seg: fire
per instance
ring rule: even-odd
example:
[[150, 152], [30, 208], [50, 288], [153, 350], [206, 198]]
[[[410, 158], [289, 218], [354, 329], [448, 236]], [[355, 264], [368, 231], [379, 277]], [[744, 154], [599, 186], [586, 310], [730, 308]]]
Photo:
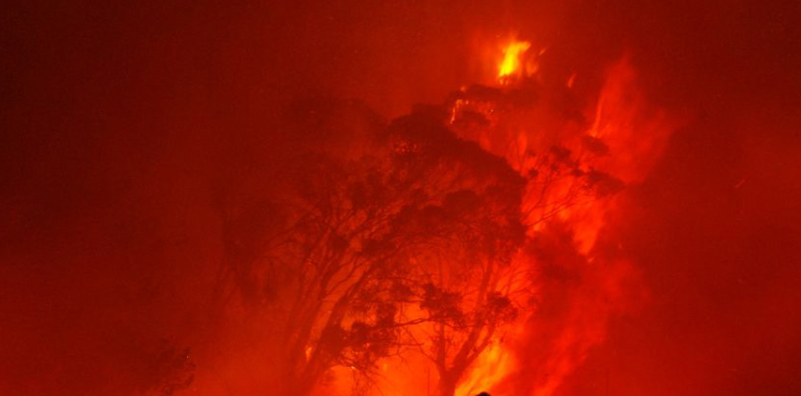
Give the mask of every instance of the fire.
[[[626, 184], [641, 182], [658, 157], [673, 126], [660, 111], [653, 109], [638, 90], [635, 70], [625, 58], [610, 68], [594, 104], [575, 97], [581, 89], [573, 89], [580, 72], [558, 75], [536, 74], [540, 55], [529, 41], [511, 40], [487, 66], [498, 66], [497, 75], [483, 68], [491, 84], [466, 86], [452, 93], [442, 107], [425, 108], [399, 120], [390, 131], [392, 160], [384, 163], [379, 152], [363, 164], [354, 159], [336, 172], [354, 172], [353, 183], [328, 187], [333, 177], [318, 182], [332, 198], [312, 208], [320, 220], [299, 216], [313, 238], [301, 239], [296, 253], [300, 269], [314, 275], [318, 262], [340, 264], [330, 273], [314, 276], [299, 272], [312, 290], [319, 285], [345, 285], [341, 288], [290, 298], [307, 311], [287, 310], [287, 321], [313, 319], [303, 330], [288, 333], [298, 346], [285, 351], [293, 364], [275, 376], [288, 377], [285, 393], [306, 396], [321, 394], [472, 396], [484, 391], [497, 395], [552, 396], [603, 339], [611, 317], [626, 311], [642, 290], [636, 266], [627, 260], [622, 247], [600, 246], [596, 243], [621, 202], [618, 194]], [[413, 154], [418, 148], [417, 138], [432, 158], [444, 157], [450, 162], [418, 162]], [[315, 185], [302, 185], [304, 197], [317, 205]], [[323, 307], [314, 302], [323, 294], [332, 301]], [[439, 178], [411, 179], [434, 170]], [[437, 230], [439, 219], [458, 219]], [[430, 217], [436, 233], [426, 234]], [[402, 245], [415, 246], [396, 254]], [[415, 194], [404, 195], [413, 185]], [[331, 232], [331, 221], [340, 222]]]
[[503, 59], [499, 65], [498, 77], [501, 81], [514, 75], [522, 72], [523, 63], [521, 58], [531, 46], [531, 42], [514, 40], [503, 49]]
[[[627, 290], [640, 283], [636, 269], [626, 260], [605, 257], [596, 251], [596, 241], [608, 217], [619, 204], [613, 193], [623, 185], [641, 181], [658, 158], [674, 126], [663, 113], [650, 107], [637, 88], [635, 71], [626, 57], [609, 69], [598, 100], [594, 107], [585, 110], [585, 123], [555, 121], [538, 108], [505, 104], [493, 94], [478, 89], [464, 91], [450, 109], [450, 124], [463, 136], [477, 142], [485, 149], [503, 157], [523, 175], [536, 171], [548, 155], [560, 167], [578, 157], [583, 163], [575, 169], [599, 188], [599, 197], [552, 206], [548, 204], [562, 202], [576, 192], [575, 182], [562, 175], [546, 187], [532, 185], [523, 204], [529, 208], [529, 235], [534, 236], [545, 231], [552, 220], [564, 224], [572, 235], [576, 258], [583, 266], [573, 269], [583, 273], [584, 283], [569, 295], [571, 303], [555, 323], [537, 324], [537, 320], [518, 321], [509, 325], [504, 333], [522, 343], [540, 344], [534, 353], [525, 352], [526, 345], [495, 341], [476, 362], [457, 388], [456, 396], [467, 396], [486, 390], [502, 393], [550, 396], [557, 390], [564, 378], [583, 362], [589, 350], [604, 340], [606, 324], [611, 316], [621, 312], [630, 304], [631, 293], [643, 292]], [[514, 85], [519, 81], [514, 77], [527, 76], [536, 71], [536, 67], [526, 67], [525, 56], [532, 46], [529, 42], [514, 40], [503, 49], [503, 60], [499, 63], [498, 80], [502, 86], [525, 90], [531, 87]], [[462, 115], [474, 117], [479, 113], [486, 121], [479, 127], [466, 127]], [[574, 71], [562, 87], [571, 90], [577, 76]], [[521, 264], [538, 267], [538, 262]], [[519, 257], [514, 261], [521, 263], [525, 258]], [[537, 326], [551, 327], [545, 331]], [[558, 141], [558, 149], [551, 146]]]
[[459, 386], [456, 390], [455, 396], [472, 396], [489, 389], [494, 385], [502, 380], [513, 369], [513, 355], [508, 348], [497, 342], [481, 355], [473, 370]]

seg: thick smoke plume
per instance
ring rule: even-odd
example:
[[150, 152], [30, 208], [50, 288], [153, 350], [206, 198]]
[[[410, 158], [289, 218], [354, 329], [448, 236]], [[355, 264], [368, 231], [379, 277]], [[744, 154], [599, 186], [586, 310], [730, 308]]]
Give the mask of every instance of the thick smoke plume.
[[[474, 393], [553, 395], [791, 395], [799, 393], [799, 253], [799, 124], [800, 11], [794, 2], [606, 2], [602, 1], [412, 2], [143, 2], [119, 5], [89, 2], [14, 2], [2, 5], [0, 100], [0, 395], [104, 395], [409, 394]], [[351, 285], [369, 272], [357, 293], [302, 300], [297, 276], [306, 252], [312, 260], [352, 265], [331, 279], [329, 285]], [[562, 208], [536, 205], [546, 173], [577, 181], [593, 200]], [[498, 59], [511, 40], [520, 40], [522, 74], [498, 80]], [[341, 235], [320, 231], [350, 212], [376, 221], [363, 229], [346, 222]], [[317, 311], [307, 333], [284, 325]], [[548, 190], [549, 203], [573, 190], [567, 182]], [[464, 287], [489, 272], [485, 288]], [[437, 270], [452, 261], [465, 265]]]

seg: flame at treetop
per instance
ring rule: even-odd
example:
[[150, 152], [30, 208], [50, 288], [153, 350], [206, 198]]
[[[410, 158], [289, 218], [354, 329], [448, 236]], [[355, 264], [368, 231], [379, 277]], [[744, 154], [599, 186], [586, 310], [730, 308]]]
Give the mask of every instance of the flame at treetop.
[[[659, 157], [670, 133], [676, 126], [665, 114], [649, 105], [637, 87], [636, 72], [625, 56], [608, 69], [597, 102], [588, 108], [571, 107], [574, 103], [558, 101], [571, 92], [577, 78], [574, 72], [561, 84], [542, 84], [527, 78], [537, 72], [535, 59], [524, 55], [532, 48], [528, 41], [514, 41], [505, 47], [498, 71], [498, 87], [478, 85], [463, 88], [453, 95], [447, 105], [449, 127], [461, 138], [476, 142], [485, 150], [502, 157], [528, 181], [523, 206], [527, 217], [528, 235], [533, 246], [518, 252], [510, 264], [515, 270], [498, 274], [498, 282], [514, 285], [507, 290], [526, 289], [528, 293], [509, 293], [517, 307], [529, 306], [525, 299], [532, 297], [537, 301], [534, 308], [496, 329], [489, 344], [464, 373], [454, 390], [454, 396], [471, 396], [485, 390], [497, 395], [553, 396], [564, 379], [583, 363], [591, 348], [603, 342], [609, 318], [635, 308], [647, 295], [635, 265], [626, 258], [622, 245], [600, 246], [596, 243], [610, 216], [614, 217], [620, 202], [620, 192], [625, 185], [642, 181]], [[424, 358], [386, 375], [390, 380], [393, 395], [416, 394], [425, 386], [428, 394], [436, 394], [437, 371], [426, 366]], [[517, 283], [522, 273], [537, 280], [533, 283]]]
[[521, 58], [526, 51], [531, 47], [531, 42], [514, 40], [503, 49], [503, 59], [499, 65], [498, 78], [502, 80], [522, 71], [522, 63]]
[[[320, 284], [353, 287], [354, 292], [330, 290], [290, 298], [313, 314], [296, 315], [300, 310], [286, 309], [286, 318], [304, 323], [304, 331], [288, 332], [294, 343], [286, 352], [293, 363], [282, 376], [288, 378], [285, 393], [294, 395], [351, 394], [470, 396], [486, 390], [497, 396], [513, 395], [552, 396], [569, 374], [582, 364], [592, 347], [603, 342], [610, 317], [627, 311], [643, 294], [639, 274], [619, 243], [597, 244], [610, 215], [614, 215], [624, 186], [646, 178], [672, 128], [662, 113], [650, 107], [636, 87], [636, 73], [625, 58], [609, 69], [597, 101], [588, 106], [575, 95], [576, 73], [553, 76], [536, 70], [542, 52], [529, 54], [531, 43], [514, 40], [502, 52], [498, 73], [491, 85], [473, 85], [453, 92], [442, 106], [422, 107], [388, 125], [375, 126], [386, 137], [389, 162], [361, 163], [340, 152], [349, 167], [336, 174], [353, 177], [352, 184], [321, 176], [319, 186], [302, 184], [304, 198], [317, 205], [317, 187], [336, 198], [312, 207], [319, 216], [302, 224], [313, 238], [299, 239], [297, 267], [314, 274], [319, 261], [334, 268], [317, 278], [302, 272], [312, 291]], [[336, 109], [335, 132], [357, 129], [347, 113]], [[416, 247], [393, 257], [397, 244], [381, 240], [398, 236], [400, 242]], [[354, 261], [376, 270], [347, 270]], [[330, 231], [330, 212], [340, 223], [336, 232]], [[317, 254], [315, 265], [307, 266], [311, 253]], [[345, 136], [355, 142], [366, 135], [358, 134]], [[369, 220], [378, 225], [365, 226], [357, 222]], [[318, 295], [329, 298], [318, 304]], [[449, 227], [437, 228], [438, 220]]]
[[[554, 260], [571, 262], [557, 271], [566, 271], [581, 280], [573, 286], [558, 283], [549, 264], [520, 252], [513, 265], [534, 269], [539, 279], [536, 293], [547, 307], [550, 298], [562, 300], [562, 311], [543, 316], [536, 311], [503, 329], [490, 347], [478, 358], [457, 389], [456, 396], [469, 396], [486, 389], [496, 394], [550, 396], [557, 390], [565, 377], [582, 364], [589, 350], [603, 341], [607, 322], [612, 315], [623, 313], [645, 294], [636, 268], [621, 252], [595, 246], [609, 216], [613, 216], [620, 200], [617, 194], [625, 185], [643, 180], [660, 155], [669, 135], [676, 127], [663, 113], [649, 105], [637, 87], [635, 71], [625, 56], [609, 69], [596, 106], [576, 110], [563, 103], [552, 103], [566, 94], [552, 91], [541, 84], [520, 81], [536, 72], [536, 65], [526, 67], [525, 56], [532, 46], [529, 42], [514, 40], [503, 49], [503, 58], [498, 67], [498, 80], [503, 90], [481, 85], [463, 89], [450, 104], [450, 125], [461, 137], [476, 141], [486, 150], [503, 157], [530, 181], [524, 204], [528, 213], [529, 235], [534, 241], [554, 232], [554, 225], [573, 240], [571, 249]], [[568, 92], [575, 85], [576, 73], [572, 73], [565, 84], [553, 84]], [[566, 117], [553, 116], [553, 105], [561, 105]]]

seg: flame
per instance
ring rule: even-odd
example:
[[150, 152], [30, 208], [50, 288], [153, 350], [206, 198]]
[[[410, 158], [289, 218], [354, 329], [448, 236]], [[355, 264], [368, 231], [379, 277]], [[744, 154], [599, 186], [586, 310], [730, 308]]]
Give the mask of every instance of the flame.
[[503, 59], [498, 67], [498, 79], [503, 80], [522, 72], [522, 67], [523, 63], [521, 58], [531, 46], [531, 42], [512, 40], [503, 50]]
[[[565, 378], [583, 363], [590, 349], [604, 340], [607, 323], [612, 316], [623, 312], [645, 296], [636, 267], [625, 259], [605, 256], [596, 250], [596, 242], [609, 217], [620, 205], [615, 195], [577, 203], [558, 212], [554, 219], [570, 228], [575, 246], [575, 253], [581, 260], [582, 283], [567, 294], [569, 305], [550, 323], [528, 322], [522, 321], [511, 324], [505, 333], [516, 341], [503, 343], [497, 341], [482, 354], [457, 388], [456, 396], [467, 396], [483, 391], [495, 391], [499, 394], [528, 394], [534, 396], [552, 396]], [[555, 141], [581, 158], [588, 170], [606, 172], [628, 184], [642, 181], [659, 158], [670, 134], [678, 125], [659, 110], [650, 106], [638, 89], [636, 74], [626, 56], [608, 70], [599, 98], [594, 106], [586, 111], [587, 124], [554, 121], [539, 108], [522, 111], [516, 117], [505, 112], [501, 121], [496, 102], [465, 97], [456, 101], [451, 109], [451, 124], [458, 130], [457, 120], [463, 112], [481, 113], [489, 122], [485, 127], [463, 131], [464, 137], [475, 141], [484, 149], [506, 158], [509, 163], [523, 174], [536, 168], [535, 160], [526, 153], [546, 151]], [[515, 84], [517, 76], [527, 76], [537, 70], [526, 66], [523, 57], [532, 45], [528, 42], [514, 40], [503, 49], [503, 60], [499, 65], [498, 78], [501, 85]], [[573, 187], [569, 181], [553, 183], [544, 201], [557, 201]], [[531, 212], [529, 235], [544, 231], [548, 224], [534, 221], [543, 213]], [[525, 198], [529, 207], [543, 199], [541, 190], [530, 190]], [[603, 142], [608, 154], [587, 147], [588, 142]], [[566, 89], [572, 89], [577, 73], [571, 73], [565, 84]], [[525, 352], [535, 343], [535, 352]]]
[[[675, 128], [666, 115], [652, 108], [638, 91], [635, 70], [625, 57], [609, 69], [596, 102], [579, 111], [583, 121], [563, 121], [549, 106], [548, 91], [538, 96], [539, 102], [510, 110], [508, 93], [554, 86], [572, 93], [578, 75], [574, 72], [552, 84], [540, 84], [528, 78], [537, 72], [537, 59], [544, 53], [527, 41], [511, 40], [500, 51], [486, 57], [481, 77], [491, 85], [478, 94], [463, 86], [450, 104], [446, 120], [458, 135], [503, 158], [523, 176], [538, 169], [537, 158], [547, 154], [553, 145], [558, 144], [581, 158], [587, 167], [614, 175], [627, 184], [643, 180], [660, 155], [670, 133]], [[620, 205], [619, 199], [612, 196], [570, 205], [552, 216], [551, 222], [565, 227], [579, 280], [573, 285], [552, 285], [541, 269], [534, 269], [536, 281], [530, 291], [546, 300], [555, 289], [562, 301], [558, 310], [543, 315], [536, 306], [497, 331], [488, 347], [479, 355], [456, 385], [455, 396], [470, 396], [486, 391], [494, 395], [553, 396], [567, 377], [583, 363], [591, 349], [604, 341], [609, 320], [632, 304], [632, 286], [640, 283], [635, 265], [621, 257], [608, 257], [598, 252], [596, 243], [610, 216]], [[403, 396], [413, 394], [437, 395], [437, 370], [425, 356], [413, 354], [391, 357], [381, 362], [379, 374], [372, 374], [351, 365], [335, 367], [319, 394], [354, 394], [353, 385], [358, 375], [374, 375], [376, 391], [365, 395]], [[526, 207], [536, 207], [540, 200], [557, 201], [571, 191], [571, 182], [566, 179], [552, 184], [548, 192], [530, 187], [523, 199]], [[530, 211], [528, 236], [549, 232], [549, 223], [535, 221], [543, 212]], [[510, 265], [517, 268], [541, 268], [541, 264], [521, 252]], [[608, 147], [608, 155], [593, 153], [586, 149], [586, 136], [601, 141]], [[410, 317], [423, 316], [411, 306], [405, 314]], [[411, 331], [416, 342], [425, 343], [425, 336]], [[315, 351], [310, 345], [304, 350], [307, 361]], [[468, 123], [469, 115], [479, 119], [475, 127]], [[421, 334], [429, 330], [423, 325], [418, 326]], [[525, 306], [525, 301], [513, 301], [518, 306]], [[487, 51], [499, 48], [488, 44]]]
[[514, 366], [513, 361], [513, 353], [504, 345], [497, 343], [490, 347], [480, 356], [473, 369], [467, 376], [465, 380], [456, 388], [455, 396], [472, 396], [489, 389], [494, 385], [499, 382], [510, 372]]

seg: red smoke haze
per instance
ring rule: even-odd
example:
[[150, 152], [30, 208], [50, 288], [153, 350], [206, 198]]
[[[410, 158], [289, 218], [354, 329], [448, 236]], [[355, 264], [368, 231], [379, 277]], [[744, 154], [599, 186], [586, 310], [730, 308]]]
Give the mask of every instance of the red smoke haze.
[[[116, 4], [87, 2], [20, 1], [2, 5], [0, 24], [0, 314], [0, 395], [133, 395], [164, 391], [163, 378], [194, 379], [175, 395], [270, 394], [285, 364], [273, 354], [271, 314], [234, 298], [223, 304], [216, 284], [227, 250], [225, 211], [232, 195], [250, 204], [264, 197], [283, 197], [287, 185], [314, 177], [290, 166], [306, 148], [343, 156], [366, 152], [367, 139], [354, 139], [411, 112], [415, 104], [452, 104], [453, 93], [477, 83], [497, 88], [497, 54], [513, 37], [543, 51], [535, 70], [547, 109], [510, 116], [496, 133], [541, 127], [567, 137], [559, 141], [576, 153], [596, 136], [608, 146], [609, 156], [588, 160], [581, 172], [601, 171], [624, 181], [627, 188], [610, 200], [566, 212], [533, 244], [531, 256], [554, 266], [537, 270], [538, 315], [505, 327], [506, 360], [477, 360], [475, 376], [499, 396], [528, 392], [539, 395], [795, 395], [801, 393], [801, 309], [801, 155], [801, 100], [801, 7], [794, 2], [479, 1], [289, 2], [149, 2]], [[418, 355], [392, 367], [387, 394], [435, 389], [437, 371], [408, 369], [430, 364]], [[454, 123], [448, 127], [522, 170], [491, 138], [477, 139]], [[352, 370], [339, 367], [325, 391], [351, 392], [342, 382]], [[539, 153], [548, 151], [543, 134], [514, 134]], [[302, 106], [329, 106], [336, 117], [323, 120]], [[474, 154], [487, 169], [498, 163]], [[497, 366], [508, 372], [494, 379]], [[452, 156], [475, 149], [468, 145]]]

